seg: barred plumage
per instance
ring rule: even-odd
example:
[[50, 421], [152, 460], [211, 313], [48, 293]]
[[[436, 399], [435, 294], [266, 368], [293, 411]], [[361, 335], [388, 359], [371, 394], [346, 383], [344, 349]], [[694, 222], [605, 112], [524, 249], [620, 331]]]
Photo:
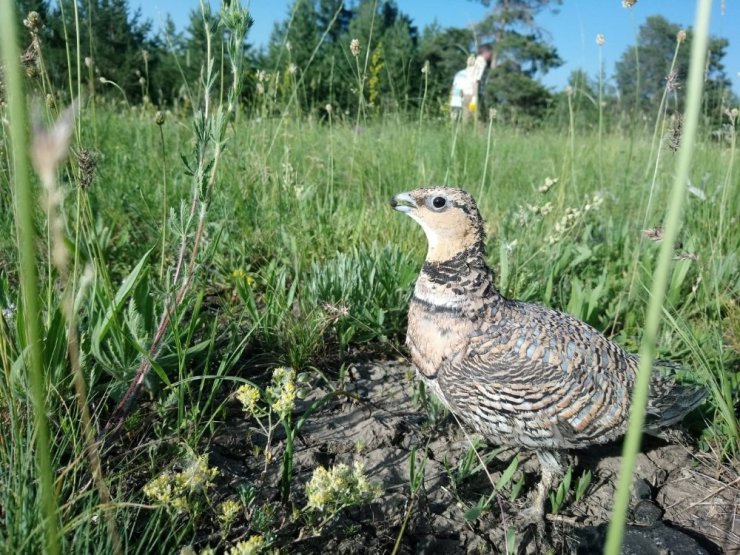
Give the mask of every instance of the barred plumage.
[[[638, 357], [625, 351], [597, 330], [569, 315], [538, 305], [507, 299], [496, 290], [492, 272], [485, 262], [483, 223], [473, 197], [460, 189], [430, 188], [395, 195], [391, 206], [415, 219], [425, 231], [429, 245], [427, 257], [415, 287], [408, 315], [407, 344], [416, 370], [449, 410], [497, 445], [521, 446], [537, 451], [543, 477], [532, 509], [535, 517], [542, 519], [547, 491], [562, 470], [560, 450], [605, 443], [622, 435], [626, 431], [632, 390], [638, 366]], [[652, 379], [646, 430], [654, 432], [678, 422], [702, 401], [705, 391], [677, 384], [657, 371]]]

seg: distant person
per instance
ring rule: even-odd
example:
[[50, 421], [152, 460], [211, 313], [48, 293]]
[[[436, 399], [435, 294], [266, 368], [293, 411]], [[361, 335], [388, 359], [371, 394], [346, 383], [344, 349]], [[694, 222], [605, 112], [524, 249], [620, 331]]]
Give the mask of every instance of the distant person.
[[459, 71], [455, 74], [450, 98], [450, 111], [453, 122], [461, 121], [466, 122], [475, 110], [474, 93], [474, 72], [475, 56], [470, 55], [468, 59], [466, 68]]
[[483, 95], [493, 52], [490, 44], [482, 44], [478, 50], [478, 54], [474, 59], [473, 65], [468, 67], [473, 90], [472, 97], [474, 104], [474, 108], [470, 113], [484, 113], [483, 108]]
[[466, 122], [480, 110], [480, 94], [484, 86], [487, 75], [487, 69], [491, 59], [492, 51], [490, 45], [482, 45], [477, 56], [471, 55], [468, 59], [466, 68], [457, 72], [454, 77], [450, 100], [450, 109], [452, 120]]
[[453, 122], [457, 122], [463, 120], [467, 120], [469, 115], [470, 103], [472, 99], [473, 89], [473, 85], [469, 74], [468, 67], [457, 72], [454, 77], [453, 82], [450, 100], [450, 112]]

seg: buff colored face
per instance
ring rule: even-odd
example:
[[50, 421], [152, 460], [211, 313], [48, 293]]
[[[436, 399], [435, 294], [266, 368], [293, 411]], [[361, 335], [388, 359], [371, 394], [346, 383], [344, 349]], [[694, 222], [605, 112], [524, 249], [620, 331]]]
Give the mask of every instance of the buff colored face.
[[443, 261], [451, 258], [462, 250], [476, 243], [478, 239], [478, 215], [472, 198], [461, 189], [435, 188], [433, 189], [420, 189], [395, 195], [390, 202], [393, 208], [408, 215], [421, 226], [427, 237], [429, 248], [427, 260], [434, 261]]

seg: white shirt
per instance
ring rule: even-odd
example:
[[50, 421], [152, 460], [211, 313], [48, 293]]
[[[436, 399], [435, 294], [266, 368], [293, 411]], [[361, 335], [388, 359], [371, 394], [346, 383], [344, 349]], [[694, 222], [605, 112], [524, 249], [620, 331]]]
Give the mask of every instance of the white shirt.
[[478, 55], [475, 59], [473, 66], [468, 68], [471, 78], [474, 82], [481, 81], [484, 72], [488, 63], [482, 55]]
[[463, 105], [463, 97], [473, 95], [473, 83], [470, 79], [470, 74], [467, 68], [457, 72], [454, 77], [450, 102], [450, 106], [454, 108], [461, 108]]

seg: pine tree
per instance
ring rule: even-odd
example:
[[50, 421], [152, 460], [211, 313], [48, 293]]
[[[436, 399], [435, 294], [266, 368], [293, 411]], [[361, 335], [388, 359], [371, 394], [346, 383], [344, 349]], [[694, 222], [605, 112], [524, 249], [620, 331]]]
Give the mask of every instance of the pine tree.
[[485, 97], [487, 105], [503, 107], [512, 113], [521, 113], [536, 117], [542, 117], [551, 99], [550, 93], [535, 78], [562, 64], [556, 49], [547, 42], [543, 30], [537, 26], [535, 19], [537, 14], [552, 4], [560, 4], [562, 0], [498, 0], [494, 2], [483, 0], [484, 5], [494, 4], [488, 15], [477, 27], [480, 43], [490, 42], [492, 49], [490, 76], [487, 81]]

